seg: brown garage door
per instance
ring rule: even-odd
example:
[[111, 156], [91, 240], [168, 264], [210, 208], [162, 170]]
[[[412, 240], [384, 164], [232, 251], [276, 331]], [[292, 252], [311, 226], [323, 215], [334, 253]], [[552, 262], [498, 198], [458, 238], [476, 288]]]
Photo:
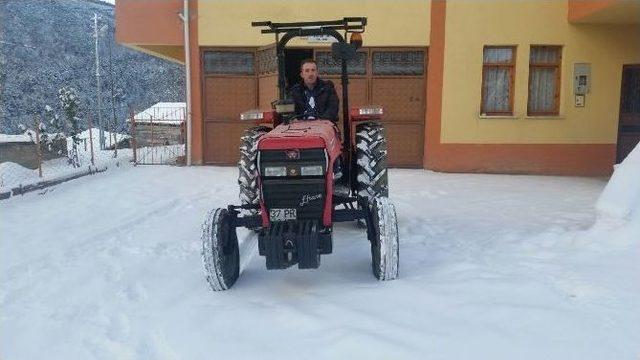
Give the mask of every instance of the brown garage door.
[[239, 113], [257, 107], [257, 81], [254, 70], [254, 64], [255, 50], [234, 49], [230, 51], [224, 50], [203, 51], [204, 86], [204, 162], [208, 164], [235, 164], [237, 160], [239, 143], [243, 130], [253, 125], [239, 120]]
[[[350, 79], [349, 84], [349, 93], [350, 107], [369, 104], [382, 105], [385, 110], [384, 120], [389, 146], [389, 161], [391, 166], [402, 167], [422, 167], [425, 109], [425, 73], [426, 55], [424, 49], [414, 48], [376, 48], [366, 48], [359, 50], [357, 58], [349, 62]], [[333, 60], [330, 53], [325, 49], [316, 49], [315, 56], [322, 77], [334, 81], [342, 105], [342, 93], [339, 63]]]
[[[356, 58], [348, 62], [349, 82], [348, 91], [349, 89], [349, 107], [369, 104], [368, 96], [369, 86], [369, 82], [367, 78], [367, 68], [368, 50], [362, 50], [357, 53]], [[342, 112], [343, 98], [341, 80], [341, 63], [334, 60], [331, 52], [324, 49], [316, 49], [314, 55], [315, 60], [317, 61], [319, 74], [323, 79], [330, 80], [334, 83], [340, 104], [339, 118], [338, 125], [339, 129], [343, 129], [343, 110]]]
[[425, 51], [416, 49], [371, 49], [372, 65], [371, 103], [383, 105], [385, 111], [384, 120], [389, 146], [389, 161], [392, 166], [405, 167], [422, 167], [422, 162], [424, 143], [425, 95]]
[[[426, 54], [423, 48], [364, 48], [359, 50], [357, 58], [349, 62], [350, 81], [349, 86], [350, 106], [370, 104], [382, 105], [385, 109], [384, 121], [389, 143], [389, 156], [390, 166], [403, 167], [422, 167], [422, 160], [424, 139]], [[204, 84], [205, 111], [204, 157], [207, 164], [233, 164], [237, 161], [239, 140], [243, 130], [253, 124], [241, 123], [238, 118], [241, 112], [252, 108], [268, 109], [272, 100], [277, 99], [277, 73], [275, 67], [275, 51], [272, 46], [259, 49], [238, 49], [205, 51], [203, 57], [205, 73]], [[340, 67], [332, 58], [327, 48], [318, 48], [314, 53], [322, 78], [333, 80], [342, 104], [342, 91], [340, 81]]]

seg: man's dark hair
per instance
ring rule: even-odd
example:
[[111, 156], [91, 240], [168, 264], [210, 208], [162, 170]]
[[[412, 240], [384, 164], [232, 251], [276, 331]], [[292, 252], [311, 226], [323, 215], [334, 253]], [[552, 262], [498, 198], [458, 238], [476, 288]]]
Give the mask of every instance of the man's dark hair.
[[302, 70], [303, 65], [308, 63], [312, 63], [316, 65], [317, 68], [317, 63], [314, 59], [310, 58], [306, 58], [308, 59], [303, 59], [300, 64], [300, 69]]

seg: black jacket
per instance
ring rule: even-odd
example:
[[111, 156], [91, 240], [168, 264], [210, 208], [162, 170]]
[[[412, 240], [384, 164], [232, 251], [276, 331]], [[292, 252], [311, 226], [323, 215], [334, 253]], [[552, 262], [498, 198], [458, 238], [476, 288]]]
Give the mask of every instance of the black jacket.
[[[327, 119], [335, 122], [338, 121], [339, 101], [334, 85], [331, 81], [318, 78], [316, 85], [313, 90], [315, 102], [315, 117], [319, 119]], [[295, 110], [296, 114], [301, 116], [310, 115], [305, 113], [307, 109], [307, 98], [305, 94], [306, 87], [303, 82], [291, 86], [289, 93], [295, 104]]]

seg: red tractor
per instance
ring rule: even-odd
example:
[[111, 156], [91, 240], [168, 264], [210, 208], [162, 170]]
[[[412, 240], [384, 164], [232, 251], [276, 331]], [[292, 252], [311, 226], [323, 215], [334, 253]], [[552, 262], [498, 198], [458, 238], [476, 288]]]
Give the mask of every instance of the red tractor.
[[[321, 256], [332, 252], [333, 223], [355, 221], [366, 224], [367, 234], [371, 247], [373, 275], [380, 280], [392, 280], [398, 276], [399, 245], [396, 212], [388, 197], [387, 162], [387, 145], [384, 128], [380, 122], [383, 112], [380, 106], [369, 106], [349, 109], [347, 61], [355, 57], [357, 48], [362, 45], [361, 35], [366, 25], [366, 18], [357, 17], [331, 21], [285, 23], [255, 22], [251, 26], [263, 28], [262, 33], [275, 33], [278, 65], [279, 100], [275, 101], [271, 111], [249, 111], [241, 114], [241, 119], [256, 121], [256, 126], [246, 130], [240, 146], [239, 179], [241, 205], [234, 205], [209, 211], [205, 220], [202, 237], [203, 245], [202, 255], [208, 283], [214, 291], [229, 289], [238, 279], [240, 271], [240, 257], [236, 228], [244, 227], [257, 231], [259, 254], [265, 257], [267, 269], [284, 269], [297, 264], [300, 269], [319, 268]], [[334, 60], [341, 62], [343, 125], [342, 134], [335, 123], [329, 120], [304, 120], [295, 115], [293, 102], [286, 95], [284, 51], [286, 45], [293, 37], [318, 35], [331, 36], [337, 41], [331, 45]], [[345, 40], [349, 32], [351, 36], [349, 43]]]

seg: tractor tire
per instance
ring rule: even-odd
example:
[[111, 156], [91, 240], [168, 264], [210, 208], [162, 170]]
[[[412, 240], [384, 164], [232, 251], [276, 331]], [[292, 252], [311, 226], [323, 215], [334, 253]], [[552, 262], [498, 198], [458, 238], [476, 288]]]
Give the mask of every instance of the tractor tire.
[[[239, 148], [240, 156], [238, 163], [239, 177], [238, 175], [239, 193], [240, 201], [242, 205], [253, 204], [259, 204], [260, 198], [260, 193], [257, 182], [258, 176], [258, 171], [256, 159], [258, 151], [257, 148], [259, 138], [271, 130], [269, 127], [261, 126], [251, 128], [247, 129], [241, 139], [241, 143]], [[259, 210], [249, 210], [250, 215], [257, 215]]]
[[399, 240], [398, 233], [397, 218], [394, 205], [385, 197], [377, 197], [372, 200], [370, 207], [371, 215], [371, 225], [374, 231], [371, 240], [372, 269], [374, 275], [378, 280], [383, 281], [392, 280], [398, 278], [399, 258]]
[[202, 232], [202, 257], [207, 281], [213, 291], [218, 291], [227, 290], [233, 286], [239, 276], [240, 270], [240, 263], [238, 241], [235, 228], [231, 226], [231, 217], [227, 209], [218, 208], [208, 212], [205, 219]]
[[356, 148], [356, 181], [358, 196], [370, 202], [377, 197], [388, 197], [389, 190], [388, 185], [387, 160], [387, 143], [383, 126], [379, 123], [375, 122], [366, 122], [357, 125], [355, 138]]

